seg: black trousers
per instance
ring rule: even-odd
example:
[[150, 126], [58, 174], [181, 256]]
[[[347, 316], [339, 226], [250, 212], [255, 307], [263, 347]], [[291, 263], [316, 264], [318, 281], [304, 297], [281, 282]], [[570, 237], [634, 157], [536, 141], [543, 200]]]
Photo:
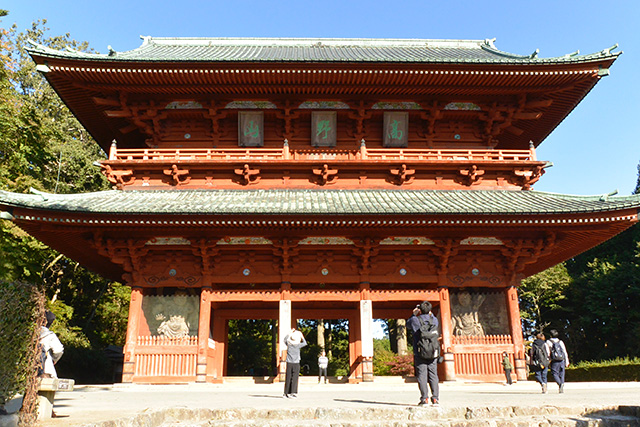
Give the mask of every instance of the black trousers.
[[428, 386], [431, 390], [432, 397], [437, 400], [439, 399], [439, 381], [437, 371], [437, 359], [423, 359], [418, 356], [414, 355], [414, 360], [415, 374], [417, 379], [421, 397], [420, 400], [424, 402], [428, 402]]
[[300, 369], [300, 363], [295, 363], [287, 362], [286, 368], [285, 385], [284, 390], [284, 394], [288, 395], [291, 394], [298, 394], [298, 384]]
[[507, 383], [507, 384], [511, 385], [512, 384], [511, 369], [505, 369], [505, 375]]
[[323, 376], [326, 383], [327, 379], [327, 367], [319, 367], [319, 374], [318, 381], [320, 382]]

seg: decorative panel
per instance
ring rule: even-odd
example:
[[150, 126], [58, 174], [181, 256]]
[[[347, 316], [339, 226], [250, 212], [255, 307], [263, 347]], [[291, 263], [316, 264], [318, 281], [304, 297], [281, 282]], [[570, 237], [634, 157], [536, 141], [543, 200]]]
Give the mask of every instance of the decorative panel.
[[195, 295], [191, 296], [180, 292], [175, 295], [169, 296], [144, 296], [142, 305], [143, 313], [152, 336], [158, 335], [173, 339], [197, 336], [199, 323], [199, 297]]
[[336, 147], [336, 120], [337, 115], [335, 111], [312, 111], [311, 142], [312, 146], [321, 147]]
[[238, 140], [239, 146], [246, 147], [260, 147], [264, 145], [263, 115], [263, 111], [240, 111], [238, 114]]
[[509, 328], [505, 295], [500, 292], [479, 292], [467, 290], [451, 291], [451, 305], [453, 334], [456, 336], [469, 336], [502, 335], [509, 334]]
[[408, 147], [408, 112], [384, 112], [384, 126], [383, 147]]

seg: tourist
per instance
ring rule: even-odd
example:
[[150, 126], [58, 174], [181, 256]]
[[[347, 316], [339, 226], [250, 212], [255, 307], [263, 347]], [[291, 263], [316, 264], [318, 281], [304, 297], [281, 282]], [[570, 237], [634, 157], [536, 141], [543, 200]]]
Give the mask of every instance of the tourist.
[[512, 372], [513, 367], [510, 360], [508, 353], [505, 351], [503, 354], [502, 365], [505, 373], [506, 381], [506, 385], [512, 385], [511, 370]]
[[327, 382], [327, 374], [328, 362], [328, 358], [327, 358], [324, 350], [322, 350], [320, 356], [318, 357], [319, 375], [318, 379], [318, 383], [321, 383], [324, 378], [325, 385]]
[[532, 344], [530, 351], [531, 369], [534, 373], [536, 381], [541, 385], [542, 393], [547, 393], [547, 379], [549, 363], [549, 357], [548, 348], [545, 342], [545, 337], [543, 333], [538, 333]]
[[308, 344], [307, 343], [301, 331], [294, 329], [284, 338], [284, 342], [287, 347], [286, 370], [284, 393], [283, 397], [288, 398], [296, 398], [298, 391], [298, 383], [300, 372], [300, 349]]
[[551, 338], [546, 343], [550, 361], [549, 369], [552, 375], [554, 380], [558, 385], [559, 389], [559, 393], [563, 393], [564, 389], [565, 375], [565, 369], [569, 364], [569, 359], [564, 342], [558, 338], [558, 331], [553, 328], [550, 332]]
[[43, 355], [42, 366], [39, 373], [41, 377], [52, 378], [57, 378], [57, 373], [54, 366], [63, 355], [64, 347], [54, 332], [49, 330], [56, 317], [51, 311], [46, 310], [45, 315], [45, 326], [41, 327], [39, 342], [40, 347]]
[[418, 342], [421, 338], [421, 324], [429, 325], [431, 329], [437, 333], [438, 321], [431, 311], [432, 305], [426, 300], [414, 308], [412, 316], [407, 320], [406, 327], [411, 331], [413, 346], [415, 375], [417, 379], [421, 397], [418, 406], [428, 405], [428, 393], [427, 384], [431, 390], [431, 404], [435, 406], [439, 405], [439, 382], [437, 370], [437, 364], [439, 355], [438, 351], [426, 358], [421, 356], [418, 349]]

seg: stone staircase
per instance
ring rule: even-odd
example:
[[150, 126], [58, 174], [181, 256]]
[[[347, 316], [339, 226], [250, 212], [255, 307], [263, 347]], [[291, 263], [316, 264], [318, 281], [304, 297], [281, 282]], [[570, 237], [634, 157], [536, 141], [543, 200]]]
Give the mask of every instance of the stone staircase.
[[526, 407], [495, 407], [466, 407], [454, 408], [432, 407], [372, 408], [355, 409], [333, 408], [252, 409], [248, 408], [218, 409], [199, 409], [173, 408], [145, 413], [134, 417], [89, 424], [85, 427], [208, 427], [293, 427], [431, 427], [439, 426], [452, 427], [532, 427], [536, 426], [553, 427], [623, 427], [640, 426], [640, 406], [590, 407]]

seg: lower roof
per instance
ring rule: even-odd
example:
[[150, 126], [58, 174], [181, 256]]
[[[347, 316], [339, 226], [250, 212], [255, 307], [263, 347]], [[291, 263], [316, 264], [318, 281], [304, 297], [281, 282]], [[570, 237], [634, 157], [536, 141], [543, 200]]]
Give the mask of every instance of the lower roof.
[[38, 192], [34, 194], [22, 194], [0, 191], [0, 210], [9, 211], [13, 208], [24, 208], [64, 213], [114, 215], [295, 215], [531, 215], [573, 214], [607, 212], [640, 208], [640, 195], [624, 196], [580, 196], [530, 191], [484, 190], [202, 190], [124, 191], [108, 191], [78, 194], [53, 194]]

